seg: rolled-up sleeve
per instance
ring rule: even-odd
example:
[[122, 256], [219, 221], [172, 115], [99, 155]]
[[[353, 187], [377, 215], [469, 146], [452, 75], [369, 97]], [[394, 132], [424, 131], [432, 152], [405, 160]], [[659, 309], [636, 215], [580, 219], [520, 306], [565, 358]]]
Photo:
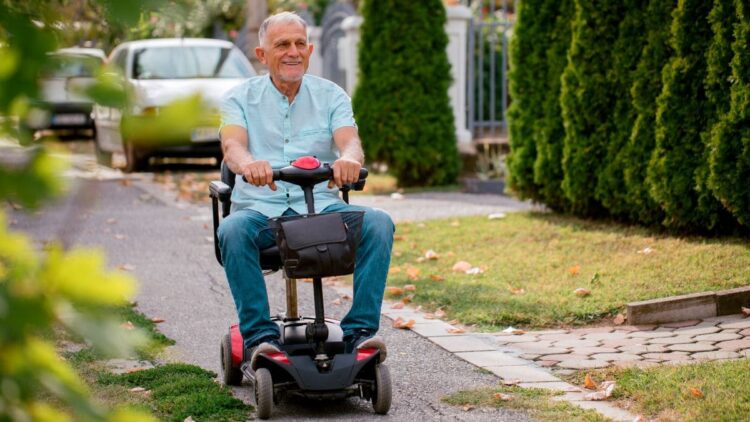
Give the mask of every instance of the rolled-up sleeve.
[[225, 94], [220, 103], [221, 125], [220, 123], [219, 133], [223, 127], [229, 125], [237, 125], [247, 129], [248, 126], [245, 114], [244, 109], [239, 99], [242, 91], [241, 87], [236, 87]]
[[333, 132], [342, 127], [357, 127], [355, 121], [350, 97], [340, 87], [336, 86], [332, 91], [332, 96], [330, 112], [331, 131]]

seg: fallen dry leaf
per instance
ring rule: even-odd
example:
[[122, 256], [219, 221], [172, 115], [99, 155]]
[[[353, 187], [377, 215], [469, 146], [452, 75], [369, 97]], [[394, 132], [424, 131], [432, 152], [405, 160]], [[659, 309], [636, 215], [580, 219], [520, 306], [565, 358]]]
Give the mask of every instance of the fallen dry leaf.
[[149, 368], [141, 367], [134, 367], [136, 368], [131, 368], [126, 370], [127, 373], [133, 373], [143, 371], [148, 369]]
[[165, 319], [160, 317], [153, 317], [155, 318], [151, 318], [151, 322], [157, 324], [165, 322]]
[[613, 323], [616, 325], [622, 325], [626, 321], [626, 317], [622, 314], [620, 313], [614, 318]]
[[406, 296], [401, 299], [404, 304], [408, 304], [412, 302], [412, 296]]
[[465, 333], [465, 329], [461, 328], [457, 328], [455, 327], [453, 328], [447, 329], [447, 332], [451, 334], [460, 334]]
[[510, 379], [504, 380], [502, 381], [503, 385], [508, 386], [514, 386], [520, 383], [521, 381], [522, 380], [515, 378], [517, 379]]
[[195, 422], [195, 420], [191, 417], [193, 416], [189, 416], [182, 421], [184, 422]]
[[446, 312], [444, 310], [440, 309], [438, 309], [434, 314], [436, 318], [442, 318], [446, 316]]
[[127, 330], [134, 330], [135, 328], [134, 324], [132, 322], [128, 321], [126, 322], [121, 324], [121, 327]]
[[642, 415], [638, 415], [632, 422], [646, 422], [646, 420]]
[[611, 396], [613, 392], [616, 385], [614, 381], [606, 381], [601, 383], [599, 387], [599, 391], [588, 393], [584, 395], [584, 399], [587, 400], [598, 401], [605, 400]]
[[420, 312], [422, 311], [422, 307], [420, 304], [415, 310], [415, 312]]
[[473, 267], [465, 271], [466, 274], [474, 275], [483, 273], [484, 271], [482, 268], [478, 267]]
[[402, 256], [402, 252], [400, 251], [394, 251], [393, 254], [394, 257], [400, 257]]
[[520, 295], [525, 293], [525, 289], [521, 288], [516, 288], [512, 287], [508, 290], [510, 290], [511, 294], [516, 295]]
[[592, 390], [596, 390], [598, 386], [596, 382], [594, 382], [589, 374], [586, 374], [584, 381], [584, 387], [587, 389]]
[[574, 293], [576, 296], [583, 297], [590, 295], [590, 290], [583, 288], [578, 288], [574, 290]]
[[389, 307], [392, 309], [402, 309], [404, 308], [404, 304], [401, 302], [396, 302]]
[[393, 328], [404, 329], [410, 329], [415, 325], [416, 321], [412, 319], [405, 321], [403, 318], [399, 317], [394, 320], [392, 324]]
[[433, 274], [429, 276], [432, 281], [444, 281], [445, 279], [443, 276], [435, 274]]
[[502, 219], [506, 217], [506, 214], [504, 213], [494, 213], [488, 215], [488, 219], [491, 220]]
[[386, 287], [386, 292], [391, 295], [398, 296], [402, 295], [404, 293], [404, 289], [399, 287], [391, 286], [390, 287]]
[[298, 280], [305, 283], [312, 283], [313, 281], [313, 279], [311, 278], [302, 278]]
[[750, 308], [742, 307], [741, 306], [741, 311], [744, 315], [749, 316], [750, 316]]
[[576, 265], [571, 267], [567, 269], [568, 273], [572, 276], [575, 276], [579, 274], [580, 272], [580, 265]]
[[109, 224], [114, 224], [118, 221], [117, 220], [116, 218], [110, 218], [106, 220], [106, 223]]
[[351, 296], [347, 294], [344, 294], [340, 296], [341, 299], [345, 301], [349, 301], [353, 299], [352, 298]]
[[468, 270], [472, 268], [471, 264], [465, 261], [458, 261], [453, 265], [452, 270], [454, 272], [459, 272], [464, 273]]
[[388, 273], [391, 274], [397, 274], [401, 272], [403, 270], [399, 267], [390, 267]]
[[339, 298], [338, 298], [332, 301], [333, 306], [334, 305], [341, 305], [342, 303], [341, 299]]
[[128, 390], [131, 392], [143, 392], [147, 390], [143, 387], [134, 387]]
[[455, 227], [456, 227], [460, 226], [460, 222], [457, 220], [453, 220], [450, 224], [450, 226]]
[[418, 268], [414, 267], [411, 267], [407, 268], [406, 273], [409, 279], [414, 280], [418, 279], [419, 276], [421, 272], [422, 271]]
[[406, 286], [405, 284], [403, 288], [405, 292], [415, 292], [416, 290], [416, 286], [412, 284], [407, 284]]
[[649, 254], [653, 252], [654, 250], [650, 247], [645, 247], [645, 248], [638, 251], [636, 252], [639, 254]]
[[704, 397], [704, 393], [699, 389], [694, 387], [691, 387], [689, 390], [691, 396], [698, 398], [702, 398]]
[[122, 186], [126, 186], [126, 187], [131, 185], [131, 181], [128, 179], [121, 179], [120, 183]]
[[124, 264], [117, 267], [117, 268], [124, 271], [128, 271], [130, 272], [134, 271], [136, 267], [134, 265], [130, 264]]
[[424, 258], [428, 259], [429, 260], [435, 260], [439, 259], [439, 255], [433, 250], [430, 249], [425, 252]]
[[501, 331], [504, 333], [516, 335], [521, 335], [526, 333], [526, 331], [519, 329], [517, 329], [511, 326], [510, 326], [505, 329]]
[[509, 401], [513, 399], [513, 395], [498, 392], [493, 394], [493, 398], [497, 400], [504, 401]]
[[466, 404], [468, 405], [464, 405], [462, 408], [463, 411], [470, 411], [474, 409], [475, 407], [476, 406]]
[[401, 241], [405, 240], [405, 236], [401, 235], [394, 235], [393, 240], [396, 241]]
[[421, 256], [419, 258], [418, 256], [415, 260], [416, 263], [422, 263], [426, 261], [426, 258]]
[[453, 319], [455, 320], [448, 321], [448, 324], [453, 325], [455, 325], [459, 323], [459, 320], [457, 319]]

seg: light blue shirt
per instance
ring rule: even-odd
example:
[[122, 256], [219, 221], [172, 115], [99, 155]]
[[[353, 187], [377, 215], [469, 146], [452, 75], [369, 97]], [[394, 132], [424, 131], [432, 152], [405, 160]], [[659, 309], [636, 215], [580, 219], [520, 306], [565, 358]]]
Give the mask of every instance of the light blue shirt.
[[[238, 125], [247, 129], [249, 141], [249, 151], [255, 160], [268, 160], [273, 168], [284, 167], [297, 158], [307, 155], [316, 156], [322, 163], [332, 163], [340, 156], [333, 140], [333, 132], [342, 127], [356, 127], [350, 98], [338, 85], [325, 79], [309, 75], [304, 76], [298, 93], [292, 103], [273, 84], [269, 75], [263, 75], [251, 78], [230, 90], [223, 98], [221, 104], [221, 127], [228, 125]], [[257, 187], [243, 181], [241, 176], [237, 176], [231, 199], [233, 210], [251, 208], [269, 217], [280, 216], [288, 207], [301, 214], [307, 212], [302, 190], [299, 186], [284, 182], [276, 182], [277, 189], [274, 193], [268, 186]], [[337, 188], [328, 189], [324, 181], [314, 187], [315, 211], [319, 212], [330, 205], [341, 202]]]

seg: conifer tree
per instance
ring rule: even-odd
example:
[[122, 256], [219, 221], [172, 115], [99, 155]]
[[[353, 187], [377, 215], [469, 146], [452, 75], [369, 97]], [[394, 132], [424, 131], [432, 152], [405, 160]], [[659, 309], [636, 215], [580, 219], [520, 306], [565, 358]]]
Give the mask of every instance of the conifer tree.
[[596, 199], [601, 202], [610, 214], [621, 219], [629, 218], [633, 206], [629, 200], [624, 178], [624, 172], [629, 160], [626, 148], [636, 116], [629, 91], [635, 79], [637, 65], [646, 42], [645, 33], [645, 24], [647, 0], [621, 0], [625, 10], [618, 27], [618, 37], [613, 46], [613, 54], [607, 78], [611, 82], [615, 97], [612, 112], [608, 117], [611, 121], [611, 131], [608, 135], [607, 151], [598, 180], [595, 193]]
[[576, 14], [572, 30], [572, 41], [568, 57], [568, 63], [562, 76], [561, 105], [566, 136], [564, 142], [563, 165], [564, 177], [562, 187], [571, 204], [572, 211], [581, 215], [601, 215], [606, 213], [594, 194], [598, 178], [606, 157], [610, 134], [617, 130], [610, 117], [613, 112], [618, 93], [614, 82], [607, 78], [613, 57], [613, 48], [618, 35], [617, 27], [625, 11], [624, 4], [620, 0], [602, 1], [595, 4], [587, 0], [575, 0]]
[[441, 0], [410, 1], [386, 0], [365, 0], [362, 6], [363, 21], [359, 49], [359, 82], [352, 102], [368, 160], [385, 162], [397, 178], [400, 186], [425, 186], [451, 184], [456, 180], [460, 167], [455, 134], [453, 113], [449, 103], [448, 88], [451, 82], [450, 67], [446, 51], [448, 40], [445, 31], [446, 13]]
[[[720, 74], [718, 66], [730, 55], [722, 47], [729, 43], [731, 34], [737, 35], [731, 44], [733, 55], [731, 61], [731, 83], [730, 94], [731, 98], [729, 111], [724, 113], [712, 132], [710, 162], [710, 186], [722, 203], [743, 226], [750, 226], [750, 17], [750, 9], [742, 0], [730, 1], [716, 0], [712, 16], [716, 35], [714, 44], [709, 53], [709, 75], [712, 75], [711, 69]], [[717, 104], [725, 99], [727, 84], [720, 77], [707, 78], [707, 89], [712, 86], [711, 97]], [[736, 16], [736, 26], [731, 25], [733, 21], [729, 16]], [[723, 43], [718, 40], [721, 36]]]
[[623, 177], [630, 207], [630, 219], [649, 225], [659, 223], [663, 218], [663, 214], [657, 203], [653, 200], [649, 192], [649, 187], [646, 183], [646, 174], [649, 161], [655, 145], [655, 134], [654, 129], [656, 110], [656, 99], [662, 88], [661, 72], [673, 52], [669, 45], [671, 14], [676, 5], [676, 0], [650, 0], [644, 16], [646, 43], [637, 66], [631, 91], [633, 106], [636, 112], [636, 117], [628, 143], [624, 147], [623, 153], [626, 158]]
[[709, 129], [716, 113], [706, 106], [708, 101], [704, 84], [707, 72], [706, 53], [712, 36], [708, 17], [713, 5], [703, 0], [680, 0], [673, 16], [671, 31], [671, 43], [674, 53], [663, 72], [663, 89], [657, 100], [656, 131], [656, 144], [648, 167], [647, 182], [651, 188], [652, 197], [658, 202], [665, 212], [664, 224], [672, 228], [696, 230], [713, 229], [724, 220], [721, 205], [706, 187], [707, 176], [700, 168], [706, 164], [709, 155], [701, 134]]

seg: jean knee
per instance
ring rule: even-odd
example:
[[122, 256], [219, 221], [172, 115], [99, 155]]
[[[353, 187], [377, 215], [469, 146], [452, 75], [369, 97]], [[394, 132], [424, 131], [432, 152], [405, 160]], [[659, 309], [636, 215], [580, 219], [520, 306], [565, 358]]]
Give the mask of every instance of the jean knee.
[[389, 214], [382, 210], [378, 209], [371, 209], [366, 212], [364, 219], [365, 221], [363, 229], [369, 236], [376, 236], [383, 239], [392, 239], [395, 230], [395, 226]]

